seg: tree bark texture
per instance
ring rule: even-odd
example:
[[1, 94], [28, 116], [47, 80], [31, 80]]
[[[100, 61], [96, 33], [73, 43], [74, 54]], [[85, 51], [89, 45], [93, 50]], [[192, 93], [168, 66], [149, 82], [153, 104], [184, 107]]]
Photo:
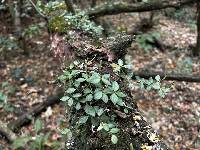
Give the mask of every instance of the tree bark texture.
[[[133, 99], [131, 95], [131, 91], [127, 89], [126, 91], [127, 97], [125, 101], [129, 101], [131, 106], [133, 109], [127, 114], [123, 113], [122, 111], [112, 107], [113, 105], [107, 104], [109, 108], [113, 109], [109, 110], [117, 115], [117, 124], [121, 130], [118, 143], [116, 145], [111, 143], [110, 138], [103, 138], [96, 133], [91, 132], [91, 125], [85, 124], [84, 130], [79, 131], [82, 137], [76, 136], [73, 142], [72, 150], [81, 150], [79, 149], [88, 150], [129, 150], [133, 148], [139, 150], [143, 147], [150, 147], [153, 149], [168, 149], [166, 145], [159, 138], [155, 141], [151, 139], [153, 135], [157, 135], [159, 137], [156, 132], [145, 120], [138, 109], [136, 102]], [[114, 63], [119, 59], [123, 59], [126, 53], [126, 48], [130, 46], [131, 43], [134, 39], [134, 37], [127, 35], [118, 35], [107, 39], [103, 42], [101, 46], [95, 46], [94, 42], [86, 35], [80, 33], [80, 31], [71, 32], [70, 36], [77, 37], [78, 41], [72, 42], [65, 41], [66, 47], [68, 47], [67, 51], [71, 51], [68, 54], [73, 52], [73, 58], [81, 62], [85, 62], [85, 60], [93, 60], [89, 68], [92, 68], [96, 66], [101, 66], [100, 74], [103, 74], [105, 72], [110, 74], [113, 78], [116, 76], [112, 71], [110, 64]], [[126, 83], [128, 83], [127, 79], [121, 78], [117, 80], [120, 86], [127, 88]], [[55, 39], [63, 39], [63, 35], [54, 34]], [[60, 49], [59, 46], [64, 44], [54, 43], [59, 47], [55, 47], [55, 50]], [[74, 118], [74, 112], [70, 113], [71, 118]], [[68, 60], [69, 54], [64, 57]], [[70, 121], [68, 126], [73, 126]], [[56, 40], [62, 43], [65, 42], [60, 40]], [[81, 111], [79, 110], [80, 113], [82, 113]]]

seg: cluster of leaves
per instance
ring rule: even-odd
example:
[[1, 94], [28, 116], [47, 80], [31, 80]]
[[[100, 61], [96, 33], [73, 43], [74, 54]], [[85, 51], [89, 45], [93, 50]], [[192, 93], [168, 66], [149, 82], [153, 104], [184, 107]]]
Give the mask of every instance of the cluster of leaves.
[[12, 145], [14, 149], [24, 148], [26, 144], [26, 147], [27, 145], [28, 149], [35, 150], [44, 150], [45, 148], [45, 146], [50, 146], [52, 148], [54, 147], [56, 149], [59, 147], [60, 143], [56, 142], [52, 142], [49, 140], [50, 134], [50, 132], [44, 135], [41, 133], [43, 126], [42, 122], [40, 121], [42, 120], [37, 119], [35, 122], [34, 128], [35, 134], [35, 136], [34, 137], [30, 135], [23, 136], [18, 138], [14, 141]]
[[[94, 127], [94, 132], [101, 132], [102, 134], [107, 133], [110, 135], [112, 143], [115, 144], [118, 142], [117, 133], [121, 130], [117, 127], [116, 118], [116, 114], [112, 110], [117, 108], [124, 111], [124, 113], [128, 113], [129, 109], [131, 109], [131, 106], [124, 102], [127, 96], [124, 92], [123, 87], [120, 87], [118, 81], [113, 80], [110, 74], [102, 74], [98, 72], [98, 67], [93, 67], [92, 71], [88, 69], [91, 62], [85, 62], [83, 63], [75, 61], [75, 62], [71, 64], [67, 70], [65, 70], [63, 75], [61, 75], [58, 79], [64, 84], [66, 95], [60, 99], [65, 102], [76, 117], [75, 116], [74, 124], [81, 128], [85, 126], [90, 125]], [[71, 135], [70, 129], [66, 129], [64, 133]], [[122, 60], [117, 61], [121, 67], [124, 67]], [[116, 71], [120, 71], [119, 70], [118, 66]], [[112, 64], [117, 67], [117, 65]]]
[[71, 29], [76, 29], [81, 30], [95, 37], [100, 37], [98, 36], [102, 35], [103, 28], [101, 26], [97, 26], [94, 22], [90, 21], [89, 17], [88, 17], [84, 11], [76, 10], [76, 13], [74, 14], [71, 13], [66, 10], [66, 8], [65, 3], [61, 1], [61, 2], [56, 1], [54, 2], [51, 1], [45, 5], [42, 5], [41, 1], [40, 4], [38, 1], [38, 6], [41, 10], [43, 12], [48, 16], [50, 16], [49, 26], [50, 30], [60, 32], [66, 32]]
[[156, 32], [152, 32], [154, 33], [144, 34], [139, 35], [136, 37], [136, 41], [140, 48], [143, 49], [144, 49], [145, 52], [149, 52], [149, 49], [150, 51], [153, 47], [152, 44], [149, 43], [153, 43], [155, 40], [160, 38], [160, 34]]
[[170, 91], [171, 87], [162, 86], [161, 81], [161, 79], [159, 75], [157, 75], [154, 80], [151, 76], [147, 81], [147, 79], [141, 78], [137, 76], [136, 77], [137, 80], [141, 89], [146, 89], [148, 91], [152, 90], [156, 90], [159, 96], [163, 98], [164, 98], [169, 91]]
[[15, 88], [9, 85], [8, 82], [4, 82], [0, 84], [0, 108], [2, 108], [7, 111], [13, 111], [14, 107], [11, 103], [8, 102], [8, 97], [13, 95], [15, 91]]
[[35, 25], [33, 24], [29, 26], [23, 31], [22, 35], [27, 38], [30, 39], [34, 36], [41, 34], [41, 29], [46, 26], [45, 25], [44, 23], [39, 23]]
[[131, 70], [133, 67], [131, 63], [130, 58], [127, 57], [127, 60], [125, 65], [124, 63], [120, 58], [117, 63], [113, 63], [111, 64], [112, 68], [115, 73], [115, 74], [120, 75], [120, 77], [125, 79], [129, 82], [127, 82], [127, 86], [131, 91], [134, 87], [134, 86], [131, 81], [134, 74], [133, 73]]
[[12, 37], [8, 38], [1, 35], [0, 36], [0, 54], [7, 50], [11, 50], [16, 49], [18, 48], [16, 40]]

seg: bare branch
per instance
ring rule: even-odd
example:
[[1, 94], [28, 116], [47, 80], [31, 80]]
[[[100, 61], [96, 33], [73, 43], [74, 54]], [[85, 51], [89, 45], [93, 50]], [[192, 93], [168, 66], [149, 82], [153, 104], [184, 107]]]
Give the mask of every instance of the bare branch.
[[8, 125], [0, 121], [0, 134], [4, 136], [8, 141], [8, 142], [12, 143], [16, 138], [16, 135], [6, 126]]
[[31, 4], [41, 17], [42, 17], [46, 20], [49, 18], [39, 10], [37, 6], [36, 6], [32, 0], [28, 0]]

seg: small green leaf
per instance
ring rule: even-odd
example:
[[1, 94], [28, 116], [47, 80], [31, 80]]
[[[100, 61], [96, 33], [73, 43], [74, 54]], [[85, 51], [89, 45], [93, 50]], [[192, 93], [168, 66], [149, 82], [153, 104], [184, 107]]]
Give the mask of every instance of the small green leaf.
[[114, 128], [115, 125], [112, 123], [108, 123], [109, 128]]
[[70, 74], [70, 72], [68, 71], [64, 71], [64, 75], [67, 76], [71, 75]]
[[0, 92], [0, 101], [4, 101], [2, 102], [6, 103], [8, 97], [6, 96], [8, 95], [2, 94], [4, 93]]
[[121, 130], [117, 128], [113, 128], [109, 131], [113, 134], [115, 134], [119, 132]]
[[74, 85], [77, 89], [80, 85], [80, 82], [75, 81], [74, 84]]
[[84, 89], [84, 94], [87, 94], [92, 93], [92, 89], [91, 91], [89, 88], [85, 88], [87, 89]]
[[105, 103], [109, 102], [108, 101], [108, 96], [104, 93], [103, 92], [102, 99], [104, 102]]
[[110, 96], [111, 101], [115, 104], [117, 104], [118, 100], [119, 100], [118, 96], [114, 93]]
[[70, 94], [74, 92], [75, 92], [76, 89], [74, 88], [68, 88], [66, 92]]
[[110, 78], [110, 74], [105, 74], [101, 76], [103, 77], [101, 78], [108, 79]]
[[90, 94], [86, 96], [86, 101], [92, 101], [93, 97], [93, 96], [94, 95]]
[[75, 76], [79, 74], [81, 72], [78, 70], [72, 70], [71, 75], [71, 76]]
[[100, 82], [100, 78], [92, 78], [91, 80], [90, 78], [90, 83], [97, 84]]
[[106, 122], [104, 125], [103, 123], [103, 128], [105, 131], [109, 131], [110, 130], [108, 124]]
[[121, 98], [118, 98], [117, 104], [120, 106], [124, 106], [124, 103]]
[[122, 92], [116, 92], [117, 96], [121, 97], [122, 98], [127, 97], [125, 96], [127, 95]]
[[93, 84], [98, 84], [99, 83], [101, 79], [99, 73], [95, 72], [94, 71], [91, 77], [90, 77], [88, 82], [92, 83]]
[[95, 117], [95, 110], [92, 106], [86, 105], [84, 109], [86, 113], [94, 117]]
[[123, 62], [120, 58], [118, 61], [118, 65], [121, 66], [123, 66]]
[[76, 110], [80, 110], [81, 106], [79, 102], [76, 104]]
[[117, 136], [116, 135], [112, 135], [111, 140], [113, 144], [117, 144], [118, 140]]
[[102, 82], [107, 85], [111, 85], [110, 81], [104, 78], [102, 78]]
[[76, 67], [79, 63], [77, 60], [73, 62], [75, 66], [76, 64]]
[[127, 64], [129, 65], [124, 65], [124, 68], [131, 69], [132, 69], [133, 65], [131, 64]]
[[103, 123], [100, 123], [100, 125], [97, 129], [97, 131], [99, 131], [103, 129]]
[[69, 131], [70, 133], [70, 129], [66, 128], [64, 129], [62, 129], [60, 130], [61, 134], [66, 135]]
[[161, 83], [157, 82], [153, 84], [153, 88], [157, 90], [161, 89], [160, 88], [160, 84]]
[[101, 91], [97, 91], [94, 95], [94, 99], [98, 100], [102, 98], [103, 94], [103, 92]]
[[99, 108], [96, 113], [97, 113], [98, 116], [101, 116], [103, 114], [104, 110], [103, 108]]
[[162, 80], [161, 79], [159, 75], [158, 75], [154, 78], [158, 81]]
[[73, 104], [73, 99], [71, 97], [68, 101], [68, 106], [70, 106], [70, 108]]
[[63, 75], [62, 75], [58, 77], [58, 80], [63, 81], [67, 79], [67, 76]]
[[74, 68], [74, 64], [71, 63], [69, 66], [70, 69], [73, 69]]
[[119, 90], [119, 84], [115, 81], [112, 82], [112, 87], [113, 91], [115, 91]]
[[126, 113], [128, 113], [128, 109], [125, 108], [124, 111]]
[[76, 93], [72, 95], [72, 97], [77, 98], [81, 97], [83, 95], [80, 93]]
[[83, 116], [79, 118], [79, 123], [82, 124], [86, 123], [89, 117], [87, 116]]
[[88, 75], [86, 73], [82, 73], [82, 77], [86, 79], [87, 80], [88, 79]]
[[34, 128], [37, 134], [42, 128], [42, 123], [40, 119], [37, 119], [35, 123]]
[[63, 97], [59, 100], [63, 101], [67, 101], [70, 97], [66, 96]]
[[82, 82], [83, 82], [87, 79], [82, 78], [78, 78], [76, 81], [81, 83]]

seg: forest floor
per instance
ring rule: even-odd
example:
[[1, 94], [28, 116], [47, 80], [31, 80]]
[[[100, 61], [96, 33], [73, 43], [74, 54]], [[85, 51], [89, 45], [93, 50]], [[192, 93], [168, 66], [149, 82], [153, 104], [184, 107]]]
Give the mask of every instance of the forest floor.
[[[177, 82], [165, 81], [166, 84], [173, 84], [172, 89], [163, 100], [154, 92], [147, 92], [135, 87], [133, 91], [134, 98], [137, 102], [140, 109], [143, 114], [149, 122], [160, 134], [164, 141], [171, 149], [180, 150], [195, 150], [200, 149], [200, 84], [198, 83]], [[17, 118], [28, 111], [32, 107], [42, 102], [55, 91], [55, 85], [51, 84], [51, 81], [55, 80], [56, 76], [59, 75], [59, 62], [55, 59], [53, 57], [49, 48], [47, 34], [32, 41], [32, 45], [34, 46], [31, 51], [31, 55], [27, 57], [19, 53], [11, 58], [1, 61], [2, 67], [0, 70], [0, 85], [4, 84], [4, 88], [0, 89], [4, 93], [8, 95], [7, 107], [3, 109], [0, 109], [0, 120], [6, 123]], [[191, 52], [188, 48], [190, 44], [195, 44], [196, 38], [196, 33], [194, 29], [187, 24], [164, 17], [162, 17], [157, 25], [155, 25], [151, 31], [160, 33], [162, 41], [168, 45], [172, 45], [178, 49], [176, 50], [165, 50], [165, 52], [161, 52], [155, 48], [146, 53], [135, 44], [130, 48], [129, 53], [132, 58], [132, 62], [135, 70], [142, 68], [147, 68], [152, 70], [168, 72], [174, 72], [186, 74], [200, 74], [200, 59], [192, 57]], [[62, 104], [57, 104], [56, 106], [50, 107], [38, 117], [42, 120], [43, 124], [44, 133], [51, 131], [50, 141], [61, 141], [61, 136], [57, 128], [61, 126], [65, 123], [64, 108]], [[119, 24], [132, 25], [135, 19], [130, 17], [123, 17], [119, 15], [111, 18], [115, 20], [115, 24]], [[23, 127], [18, 135], [31, 135], [36, 137], [33, 126], [35, 119], [31, 125]], [[10, 146], [5, 144], [5, 141], [0, 140], [0, 147], [2, 145], [5, 149], [9, 149]]]

